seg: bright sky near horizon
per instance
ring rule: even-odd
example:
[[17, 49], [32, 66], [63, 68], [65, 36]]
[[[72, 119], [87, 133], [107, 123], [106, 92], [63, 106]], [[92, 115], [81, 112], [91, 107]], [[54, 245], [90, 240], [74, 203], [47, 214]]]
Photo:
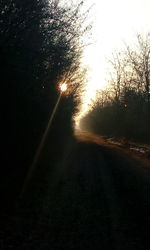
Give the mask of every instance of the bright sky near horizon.
[[92, 37], [93, 44], [86, 48], [84, 54], [83, 63], [90, 67], [89, 76], [89, 80], [86, 87], [86, 94], [83, 100], [84, 104], [82, 109], [86, 110], [91, 98], [94, 98], [95, 90], [103, 88], [106, 86], [105, 77], [105, 73], [107, 70], [107, 59], [111, 57], [111, 55], [114, 50], [118, 50], [124, 47], [123, 41], [130, 45], [135, 41], [137, 33], [144, 34], [150, 31], [150, 0], [87, 0], [87, 6], [94, 5], [92, 12], [92, 16], [94, 24], [93, 26]]

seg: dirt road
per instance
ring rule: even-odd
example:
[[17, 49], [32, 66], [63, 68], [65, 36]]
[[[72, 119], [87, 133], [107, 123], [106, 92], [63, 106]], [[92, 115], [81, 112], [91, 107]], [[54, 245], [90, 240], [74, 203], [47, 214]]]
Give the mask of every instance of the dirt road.
[[150, 189], [149, 166], [136, 161], [126, 153], [115, 148], [114, 149], [103, 143], [98, 143], [82, 134], [70, 149], [70, 152], [66, 154], [64, 160], [59, 163], [53, 174], [46, 173], [38, 177], [34, 189], [30, 190], [30, 194], [18, 205], [18, 209], [2, 234], [1, 249], [13, 249], [26, 250], [34, 249], [38, 250], [77, 249], [114, 249], [118, 250], [135, 249], [150, 249], [148, 240], [150, 229]]

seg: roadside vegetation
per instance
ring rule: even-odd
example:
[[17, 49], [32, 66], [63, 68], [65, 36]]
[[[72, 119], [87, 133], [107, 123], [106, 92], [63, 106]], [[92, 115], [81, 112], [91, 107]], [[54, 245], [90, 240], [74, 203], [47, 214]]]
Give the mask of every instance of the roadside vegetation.
[[133, 48], [125, 44], [125, 50], [120, 52], [115, 52], [109, 62], [111, 66], [111, 71], [109, 74], [108, 85], [107, 89], [103, 90], [97, 92], [97, 100], [91, 106], [89, 113], [81, 120], [80, 125], [82, 129], [90, 131], [100, 135], [111, 137], [120, 138], [137, 142], [146, 143], [150, 144], [150, 32], [144, 37], [137, 34], [137, 42]]
[[60, 158], [60, 153], [63, 149], [68, 137], [72, 135], [72, 114], [75, 112], [77, 99], [73, 97], [78, 95], [77, 92], [83, 83], [85, 72], [81, 64], [82, 51], [85, 45], [83, 37], [88, 36], [91, 26], [88, 21], [88, 14], [89, 10], [85, 10], [84, 5], [84, 1], [78, 1], [70, 6], [67, 1], [55, 0], [35, 0], [31, 1], [27, 0], [20, 1], [16, 0], [10, 0], [6, 1], [2, 0], [0, 3], [0, 53], [1, 95], [3, 111], [3, 115], [2, 119], [4, 126], [2, 142], [4, 160], [3, 158], [4, 165], [1, 170], [1, 180], [2, 192], [5, 202], [11, 204], [10, 199], [14, 200], [14, 194], [19, 193], [25, 176], [32, 161], [35, 153], [43, 134], [50, 116], [57, 101], [59, 94], [59, 90], [58, 85], [62, 82], [67, 83], [68, 87], [69, 95], [62, 96], [60, 105], [48, 137], [49, 158], [54, 155], [56, 160]]

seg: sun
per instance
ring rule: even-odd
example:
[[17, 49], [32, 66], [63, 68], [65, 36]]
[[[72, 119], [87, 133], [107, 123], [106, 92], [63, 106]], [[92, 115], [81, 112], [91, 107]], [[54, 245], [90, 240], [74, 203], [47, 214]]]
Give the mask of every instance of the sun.
[[65, 92], [67, 89], [67, 84], [65, 83], [61, 83], [59, 86], [59, 87], [61, 91], [61, 92]]

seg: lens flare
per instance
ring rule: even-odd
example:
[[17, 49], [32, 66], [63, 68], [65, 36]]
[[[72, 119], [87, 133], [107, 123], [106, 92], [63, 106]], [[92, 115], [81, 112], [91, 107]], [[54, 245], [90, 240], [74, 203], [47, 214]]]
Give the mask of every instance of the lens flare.
[[67, 89], [67, 84], [66, 83], [62, 83], [61, 85], [60, 83], [60, 88], [61, 92], [65, 92]]

